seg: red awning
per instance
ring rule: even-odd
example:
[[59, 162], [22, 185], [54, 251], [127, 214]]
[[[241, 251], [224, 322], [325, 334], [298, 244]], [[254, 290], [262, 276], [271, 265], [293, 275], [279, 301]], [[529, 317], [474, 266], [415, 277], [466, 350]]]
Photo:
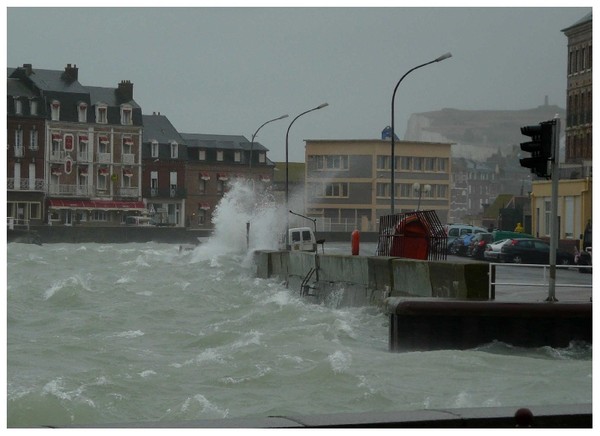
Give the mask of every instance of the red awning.
[[60, 133], [53, 133], [52, 136], [52, 140], [55, 141], [62, 141], [62, 137]]
[[79, 137], [78, 137], [80, 142], [88, 142], [88, 136], [86, 135], [79, 135]]
[[201, 173], [200, 179], [201, 178], [203, 180], [210, 180], [210, 175], [207, 173]]
[[130, 137], [126, 137], [124, 138], [123, 139], [123, 143], [127, 145], [133, 145], [133, 139]]
[[108, 143], [109, 141], [108, 137], [106, 136], [99, 136], [99, 141], [102, 143]]
[[199, 205], [198, 205], [200, 209], [204, 210], [208, 210], [210, 209], [210, 205], [207, 203], [199, 203]]
[[109, 172], [108, 168], [100, 168], [98, 171], [100, 175], [108, 175], [109, 173]]
[[126, 169], [128, 168], [124, 169], [123, 170], [123, 175], [126, 177], [132, 177], [133, 175], [133, 173], [131, 169]]
[[93, 200], [82, 200], [60, 199], [50, 199], [48, 205], [49, 208], [56, 209], [91, 209], [114, 210], [145, 210], [145, 206], [143, 201], [121, 201], [99, 200], [91, 201]]
[[217, 179], [221, 181], [226, 181], [228, 180], [228, 176], [225, 174], [217, 174]]

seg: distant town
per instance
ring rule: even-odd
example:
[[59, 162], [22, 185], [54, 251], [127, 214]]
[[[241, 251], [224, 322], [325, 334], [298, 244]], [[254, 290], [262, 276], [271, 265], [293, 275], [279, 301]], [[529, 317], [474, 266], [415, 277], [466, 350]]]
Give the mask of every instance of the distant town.
[[63, 70], [51, 70], [31, 64], [8, 68], [7, 89], [8, 158], [7, 163], [7, 223], [10, 229], [34, 226], [58, 226], [107, 227], [145, 225], [211, 230], [214, 209], [235, 180], [247, 180], [282, 202], [289, 189], [301, 194], [297, 211], [317, 220], [322, 231], [378, 231], [379, 217], [390, 213], [391, 173], [395, 168], [394, 194], [398, 212], [417, 210], [435, 210], [442, 223], [465, 223], [498, 229], [510, 229], [522, 222], [526, 231], [539, 237], [549, 236], [549, 180], [540, 179], [518, 164], [523, 140], [520, 127], [560, 117], [562, 123], [560, 167], [560, 238], [577, 240], [591, 222], [592, 14], [562, 30], [568, 40], [566, 110], [540, 97], [540, 105], [528, 110], [501, 110], [473, 111], [449, 109], [411, 115], [403, 139], [397, 139], [395, 160], [391, 163], [389, 128], [385, 125], [370, 138], [310, 139], [305, 141], [305, 162], [271, 162], [266, 146], [233, 132], [227, 135], [204, 132], [179, 132], [174, 121], [159, 113], [145, 114], [134, 98], [134, 83], [124, 79], [113, 87], [88, 86], [79, 82], [79, 66], [68, 63]]

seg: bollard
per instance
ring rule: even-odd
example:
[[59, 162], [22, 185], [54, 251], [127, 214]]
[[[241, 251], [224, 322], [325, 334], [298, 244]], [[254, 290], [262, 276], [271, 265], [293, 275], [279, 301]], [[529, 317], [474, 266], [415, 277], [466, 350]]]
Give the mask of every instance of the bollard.
[[352, 255], [357, 256], [355, 255], [359, 255], [360, 235], [360, 233], [357, 228], [352, 232], [351, 237], [351, 241]]

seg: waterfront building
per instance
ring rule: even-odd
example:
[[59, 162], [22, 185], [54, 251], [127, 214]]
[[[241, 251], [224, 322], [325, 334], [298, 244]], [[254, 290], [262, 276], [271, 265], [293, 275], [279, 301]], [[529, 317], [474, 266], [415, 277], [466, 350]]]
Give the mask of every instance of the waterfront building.
[[[378, 231], [379, 216], [390, 214], [391, 192], [391, 167], [390, 142], [386, 140], [371, 139], [367, 140], [306, 140], [305, 202], [307, 215], [316, 218], [325, 231], [351, 231], [357, 228], [362, 231]], [[447, 223], [450, 201], [451, 143], [397, 141], [395, 149], [395, 212], [405, 212], [417, 210], [435, 210], [441, 222]]]
[[[64, 70], [33, 69], [32, 64], [26, 64], [10, 72], [9, 80], [18, 81], [21, 87], [29, 90], [31, 105], [44, 119], [43, 127], [37, 134], [39, 143], [43, 144], [43, 156], [31, 156], [43, 161], [43, 172], [37, 164], [27, 163], [27, 179], [36, 179], [40, 169], [45, 197], [44, 211], [42, 216], [45, 222], [52, 225], [114, 226], [123, 224], [128, 214], [143, 211], [145, 206], [141, 200], [141, 171], [140, 146], [142, 135], [141, 109], [133, 99], [133, 84], [128, 81], [121, 81], [116, 88], [93, 87], [83, 86], [78, 79], [78, 67], [68, 63]], [[26, 162], [14, 160], [13, 179], [21, 173]]]
[[156, 113], [150, 115], [143, 115], [142, 174], [142, 193], [146, 206], [147, 213], [155, 225], [185, 227], [185, 216], [186, 182], [185, 173], [188, 156], [185, 142], [166, 116]]
[[187, 227], [193, 229], [209, 229], [213, 227], [212, 217], [217, 205], [232, 183], [239, 179], [252, 181], [254, 188], [263, 190], [269, 188], [272, 182], [274, 164], [267, 157], [267, 148], [256, 142], [252, 143], [243, 136], [239, 135], [216, 135], [196, 133], [180, 133], [187, 146], [187, 158], [185, 172], [186, 200], [185, 222]]

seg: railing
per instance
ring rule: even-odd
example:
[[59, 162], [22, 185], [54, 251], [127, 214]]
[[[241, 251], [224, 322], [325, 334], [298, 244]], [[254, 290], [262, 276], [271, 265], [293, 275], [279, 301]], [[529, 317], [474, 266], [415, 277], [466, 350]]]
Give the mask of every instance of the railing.
[[135, 155], [133, 154], [123, 154], [122, 157], [122, 163], [124, 164], [128, 164], [132, 165], [135, 164]]
[[122, 197], [139, 197], [140, 195], [140, 191], [138, 187], [122, 187], [118, 188], [118, 195]]
[[92, 187], [85, 185], [61, 184], [51, 184], [49, 187], [49, 192], [51, 195], [72, 196], [90, 196], [94, 192]]
[[91, 153], [87, 152], [82, 152], [77, 154], [77, 162], [79, 162], [88, 163], [93, 161], [93, 157]]
[[172, 198], [186, 198], [186, 188], [145, 188], [142, 193], [144, 197], [151, 197]]
[[19, 219], [12, 217], [7, 217], [7, 225], [8, 229], [13, 230], [17, 227], [27, 228], [25, 229], [29, 230], [29, 220], [25, 219]]
[[97, 162], [100, 163], [111, 163], [111, 154], [109, 153], [98, 153], [97, 156]]
[[335, 222], [331, 218], [327, 218], [317, 217], [317, 231], [326, 232], [342, 231], [350, 232], [357, 228], [359, 224], [356, 220], [352, 219], [345, 219]]
[[[551, 265], [529, 264], [521, 264], [489, 263], [489, 268], [488, 272], [489, 280], [489, 298], [495, 301], [496, 287], [501, 285], [508, 286], [541, 287], [549, 287], [548, 271]], [[509, 267], [525, 267], [542, 268], [542, 282], [531, 283], [514, 281], [506, 282], [496, 282], [496, 270], [498, 266]], [[572, 288], [592, 288], [593, 284], [573, 284], [557, 283], [555, 280], [555, 287]], [[591, 266], [556, 265], [556, 269], [565, 269], [576, 268], [581, 270], [590, 269], [591, 272]]]
[[64, 151], [51, 151], [50, 153], [49, 160], [52, 162], [63, 162], [65, 158], [66, 155]]
[[44, 179], [40, 179], [18, 178], [19, 179], [11, 178], [7, 178], [7, 190], [33, 191], [46, 191], [46, 184]]

